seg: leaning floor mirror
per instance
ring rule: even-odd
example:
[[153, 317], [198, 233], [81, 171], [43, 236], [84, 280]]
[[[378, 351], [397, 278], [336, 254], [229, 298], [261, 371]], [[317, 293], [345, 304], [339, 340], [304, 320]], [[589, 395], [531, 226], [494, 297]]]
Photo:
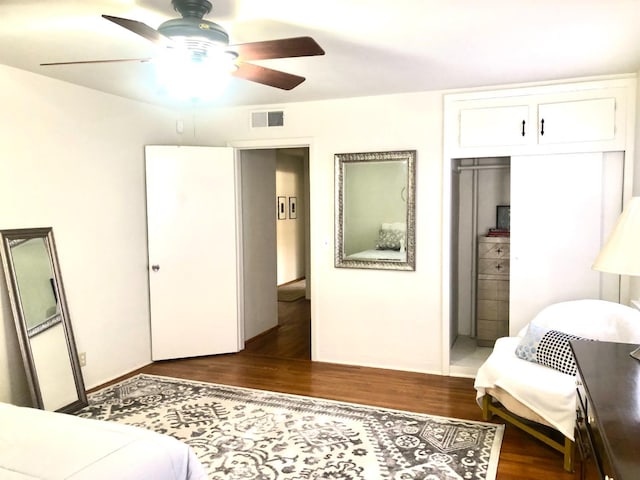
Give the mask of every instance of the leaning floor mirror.
[[335, 266], [341, 268], [360, 268], [394, 270], [415, 270], [415, 151], [393, 151], [389, 152], [349, 153], [335, 155], [335, 202], [336, 208], [335, 223]]
[[47, 410], [68, 412], [73, 411], [87, 404], [87, 399], [65, 296], [57, 255], [52, 228], [41, 228], [1, 230], [2, 258], [8, 292], [34, 407]]

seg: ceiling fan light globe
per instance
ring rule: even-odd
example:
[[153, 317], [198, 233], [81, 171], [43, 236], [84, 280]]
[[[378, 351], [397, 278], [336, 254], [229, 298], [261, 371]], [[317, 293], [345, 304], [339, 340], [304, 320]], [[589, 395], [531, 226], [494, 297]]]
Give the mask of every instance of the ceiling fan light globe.
[[227, 71], [231, 72], [237, 69], [236, 61], [238, 57], [238, 53], [226, 49], [220, 45], [209, 41], [205, 38], [184, 37], [176, 37], [172, 48], [166, 49], [163, 57], [174, 58], [179, 58], [198, 63], [206, 63], [218, 65]]
[[156, 69], [156, 77], [159, 85], [165, 93], [173, 98], [183, 101], [207, 101], [217, 98], [225, 89], [231, 78], [231, 73], [238, 68], [235, 62], [237, 55], [233, 52], [227, 52], [218, 46], [202, 54], [196, 54], [192, 51], [184, 48], [167, 49], [157, 59], [155, 63]]

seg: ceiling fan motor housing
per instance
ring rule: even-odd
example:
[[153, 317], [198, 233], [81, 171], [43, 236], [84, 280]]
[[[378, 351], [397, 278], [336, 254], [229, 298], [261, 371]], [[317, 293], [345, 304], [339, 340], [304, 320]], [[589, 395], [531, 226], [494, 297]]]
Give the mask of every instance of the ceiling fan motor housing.
[[229, 36], [223, 27], [215, 23], [202, 19], [203, 16], [211, 11], [212, 5], [208, 0], [171, 0], [175, 10], [181, 14], [183, 18], [178, 18], [169, 20], [161, 24], [158, 28], [158, 32], [165, 36], [181, 42], [196, 56], [206, 56], [208, 48], [215, 47], [227, 47], [229, 43]]
[[183, 37], [200, 37], [219, 45], [227, 46], [229, 43], [229, 36], [223, 27], [213, 22], [194, 17], [185, 17], [183, 18], [171, 19], [161, 24], [157, 30], [163, 35], [170, 38]]
[[206, 0], [172, 0], [172, 4], [175, 10], [180, 13], [184, 17], [190, 17], [203, 18], [203, 16], [210, 12], [213, 4]]

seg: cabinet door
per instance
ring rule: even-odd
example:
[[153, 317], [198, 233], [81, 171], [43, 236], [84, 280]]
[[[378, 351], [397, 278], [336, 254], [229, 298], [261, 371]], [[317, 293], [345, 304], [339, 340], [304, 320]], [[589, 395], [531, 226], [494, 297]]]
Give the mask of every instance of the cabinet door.
[[627, 131], [632, 125], [632, 108], [635, 103], [635, 79], [614, 79], [601, 81], [566, 84], [453, 94], [445, 96], [445, 151], [452, 158], [463, 158], [562, 153], [622, 151], [628, 148]]
[[530, 135], [528, 121], [529, 109], [528, 105], [514, 105], [508, 106], [460, 109], [459, 145], [464, 148], [475, 147], [525, 145]]
[[545, 103], [538, 104], [538, 144], [551, 144], [581, 142], [596, 142], [613, 140], [615, 136], [615, 121], [616, 99], [613, 97], [583, 100]]
[[615, 276], [594, 271], [591, 266], [620, 212], [622, 195], [622, 157], [596, 153], [521, 156], [513, 157], [511, 162], [510, 315], [510, 333], [515, 334], [543, 308], [553, 303], [575, 299], [598, 298], [617, 302], [619, 291]]

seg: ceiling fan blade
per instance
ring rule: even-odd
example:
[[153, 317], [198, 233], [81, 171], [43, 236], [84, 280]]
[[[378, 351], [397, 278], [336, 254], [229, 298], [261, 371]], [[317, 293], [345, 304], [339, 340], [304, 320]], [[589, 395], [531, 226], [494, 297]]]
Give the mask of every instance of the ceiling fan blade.
[[62, 65], [85, 64], [113, 63], [122, 62], [147, 62], [153, 60], [152, 58], [135, 58], [131, 59], [117, 59], [97, 60], [79, 61], [57, 62], [45, 63], [41, 63], [40, 66], [53, 66]]
[[285, 90], [291, 90], [306, 80], [303, 77], [264, 67], [248, 63], [240, 63], [239, 68], [232, 75], [236, 77], [262, 84]]
[[241, 60], [257, 60], [296, 57], [324, 55], [324, 50], [317, 44], [313, 38], [306, 36], [304, 37], [295, 37], [283, 39], [248, 43], [229, 46], [237, 51]]
[[160, 46], [169, 46], [173, 45], [172, 40], [158, 32], [158, 31], [139, 21], [107, 15], [102, 15], [102, 17], [140, 36]]

